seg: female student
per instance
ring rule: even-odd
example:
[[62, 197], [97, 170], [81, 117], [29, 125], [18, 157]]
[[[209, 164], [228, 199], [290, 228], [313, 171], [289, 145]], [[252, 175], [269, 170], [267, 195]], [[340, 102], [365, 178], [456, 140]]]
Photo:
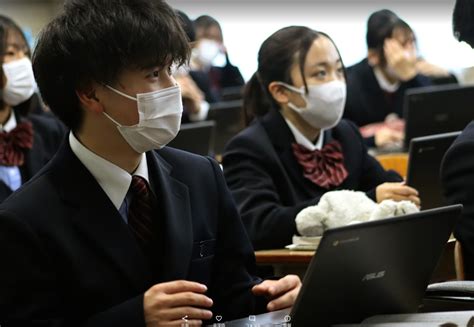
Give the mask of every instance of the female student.
[[416, 190], [404, 185], [400, 176], [393, 172], [385, 171], [375, 159], [368, 154], [364, 142], [355, 125], [342, 119], [346, 90], [344, 66], [336, 46], [326, 34], [305, 27], [291, 26], [277, 31], [264, 42], [259, 52], [258, 69], [247, 85], [244, 97], [244, 108], [247, 114], [256, 118], [251, 125], [230, 141], [226, 148], [223, 159], [224, 172], [227, 183], [237, 203], [241, 216], [255, 248], [280, 248], [291, 243], [292, 235], [297, 234], [295, 218], [299, 211], [308, 206], [317, 204], [323, 194], [331, 190], [348, 189], [363, 191], [371, 198], [379, 202], [386, 199], [419, 201]]
[[0, 15], [0, 154], [0, 202], [2, 201], [40, 170], [43, 166], [55, 153], [62, 139], [64, 129], [58, 121], [45, 115], [38, 116], [29, 113], [34, 112], [40, 113], [42, 109], [35, 91], [36, 85], [30, 59], [30, 51], [24, 35], [19, 27], [8, 17]]

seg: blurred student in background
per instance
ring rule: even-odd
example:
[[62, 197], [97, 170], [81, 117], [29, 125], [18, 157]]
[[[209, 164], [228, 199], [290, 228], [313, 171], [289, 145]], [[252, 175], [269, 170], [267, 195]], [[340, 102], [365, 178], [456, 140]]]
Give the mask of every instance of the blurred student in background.
[[[458, 221], [454, 231], [454, 235], [461, 244], [463, 252], [465, 274], [467, 279], [474, 279], [474, 122], [471, 122], [453, 144], [447, 152], [442, 162], [441, 175], [445, 195], [449, 204], [455, 204], [460, 203], [464, 206], [462, 215]], [[454, 33], [459, 41], [464, 41], [474, 48], [474, 0], [457, 0], [454, 11], [453, 18], [453, 27]]]
[[[448, 74], [445, 70], [418, 59], [414, 32], [408, 24], [391, 11], [384, 9], [372, 13], [368, 19], [366, 39], [368, 48], [368, 56], [357, 64], [347, 68], [347, 99], [344, 117], [351, 120], [360, 127], [368, 145], [372, 147], [387, 147], [399, 145], [403, 139], [403, 123], [400, 119], [403, 114], [403, 99], [405, 91], [410, 88], [431, 85], [430, 78], [423, 74], [428, 74], [432, 76], [442, 76]], [[382, 123], [384, 124], [369, 125], [375, 123]]]
[[258, 56], [258, 70], [247, 84], [244, 96], [244, 106], [248, 121], [255, 117], [251, 125], [231, 140], [224, 151], [223, 164], [226, 181], [238, 206], [243, 222], [256, 249], [281, 248], [291, 243], [293, 234], [297, 234], [295, 217], [302, 209], [318, 203], [321, 196], [328, 191], [343, 189], [364, 191], [370, 198], [379, 202], [386, 199], [419, 201], [416, 190], [404, 185], [400, 176], [393, 172], [385, 171], [373, 157], [367, 154], [366, 146], [354, 123], [341, 119], [346, 98], [346, 81], [344, 68], [339, 52], [331, 39], [325, 34], [305, 27], [291, 26], [275, 32], [262, 44]]
[[18, 25], [8, 17], [0, 15], [0, 56], [1, 60], [0, 77], [0, 202], [27, 181], [46, 164], [56, 151], [63, 137], [64, 129], [58, 120], [40, 114], [44, 111], [36, 92], [36, 85], [30, 59], [30, 50], [25, 37]]
[[[183, 103], [183, 109], [182, 122], [186, 123], [206, 120], [210, 105], [205, 98], [205, 93], [210, 93], [210, 88], [209, 83], [202, 85], [202, 91], [194, 81], [189, 72], [190, 70], [189, 66], [185, 65], [178, 68], [172, 72], [174, 77], [181, 88], [181, 92]], [[181, 23], [191, 47], [195, 42], [195, 31], [194, 24], [186, 14], [180, 10], [176, 10]]]
[[[192, 70], [191, 74], [199, 86], [204, 85], [204, 89], [208, 84], [210, 88], [210, 93], [206, 95], [206, 100], [210, 102], [214, 102], [222, 100], [223, 93], [224, 89], [229, 88], [240, 87], [244, 85], [244, 81], [239, 69], [230, 62], [223, 38], [222, 30], [220, 24], [212, 17], [207, 15], [203, 15], [194, 20], [196, 35], [196, 44], [194, 48], [191, 63]], [[198, 74], [200, 72], [205, 74]]]

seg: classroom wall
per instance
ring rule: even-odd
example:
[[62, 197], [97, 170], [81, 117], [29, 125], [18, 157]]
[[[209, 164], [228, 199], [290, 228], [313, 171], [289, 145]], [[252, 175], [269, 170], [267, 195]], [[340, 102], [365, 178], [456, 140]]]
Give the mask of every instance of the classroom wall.
[[0, 14], [8, 16], [15, 20], [25, 31], [27, 37], [31, 36], [31, 45], [33, 45], [36, 37], [42, 27], [48, 23], [57, 12], [60, 6], [60, 1], [56, 0], [0, 0]]
[[429, 61], [458, 72], [465, 67], [474, 66], [474, 51], [466, 44], [459, 44], [452, 35], [451, 18], [455, 0], [295, 0], [279, 0], [275, 1], [263, 0], [200, 0], [169, 0], [171, 5], [186, 12], [193, 19], [202, 14], [209, 14], [221, 22], [224, 33], [225, 42], [232, 62], [240, 67], [245, 79], [249, 79], [257, 67], [256, 57], [261, 43], [272, 33], [280, 28], [290, 25], [304, 25], [328, 33], [336, 42], [346, 65], [354, 64], [366, 55], [365, 33], [367, 17], [374, 11], [385, 8], [393, 10], [409, 23], [417, 35], [420, 53]]

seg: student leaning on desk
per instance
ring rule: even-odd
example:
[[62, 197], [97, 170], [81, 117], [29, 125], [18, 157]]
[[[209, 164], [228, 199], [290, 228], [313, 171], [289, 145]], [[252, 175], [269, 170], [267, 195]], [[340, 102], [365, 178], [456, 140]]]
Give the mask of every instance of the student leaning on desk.
[[370, 198], [379, 202], [386, 199], [409, 200], [419, 204], [418, 191], [403, 184], [401, 176], [391, 171], [385, 171], [377, 161], [368, 152], [355, 124], [341, 119], [346, 97], [345, 71], [340, 55], [334, 43], [326, 34], [299, 26], [290, 26], [275, 32], [261, 46], [258, 58], [258, 69], [246, 87], [244, 98], [244, 108], [249, 116], [255, 119], [247, 128], [231, 140], [224, 151], [223, 164], [226, 181], [236, 201], [243, 221], [255, 249], [282, 248], [292, 242], [292, 235], [297, 234], [295, 216], [305, 207], [317, 204], [322, 195], [330, 190], [346, 189], [364, 191]]
[[292, 306], [301, 284], [297, 276], [287, 276], [277, 281], [265, 281], [253, 276], [255, 261], [252, 248], [217, 163], [210, 159], [164, 147], [178, 132], [182, 110], [180, 89], [168, 72], [172, 62], [182, 64], [188, 59], [189, 45], [175, 13], [166, 3], [158, 0], [71, 0], [65, 2], [64, 9], [42, 32], [35, 51], [33, 65], [38, 84], [45, 101], [72, 131], [56, 156], [43, 171], [0, 206], [0, 326], [98, 326], [162, 326], [199, 325], [205, 320], [228, 320], [267, 310], [275, 310]]
[[[446, 198], [449, 203], [460, 203], [464, 206], [462, 215], [458, 222], [454, 232], [455, 237], [462, 244], [466, 278], [469, 279], [474, 279], [474, 122], [471, 122], [463, 131], [447, 152], [442, 162], [441, 173], [443, 187]], [[454, 33], [458, 40], [467, 42], [472, 47], [474, 47], [474, 0], [457, 0], [453, 16], [453, 27]]]

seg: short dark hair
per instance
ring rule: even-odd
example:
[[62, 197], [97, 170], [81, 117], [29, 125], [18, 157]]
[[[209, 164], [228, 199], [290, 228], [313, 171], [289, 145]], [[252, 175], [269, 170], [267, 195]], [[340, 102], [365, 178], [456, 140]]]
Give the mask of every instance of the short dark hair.
[[367, 22], [367, 32], [366, 36], [367, 46], [370, 49], [381, 51], [383, 56], [383, 51], [382, 51], [385, 40], [392, 37], [394, 30], [400, 28], [404, 29], [413, 33], [413, 31], [409, 25], [403, 20], [396, 15], [393, 11], [386, 9], [382, 9], [371, 14]]
[[92, 82], [107, 84], [113, 84], [124, 69], [143, 69], [155, 66], [164, 67], [172, 62], [182, 65], [189, 59], [189, 46], [185, 34], [173, 9], [162, 0], [70, 0], [65, 2], [63, 11], [42, 30], [33, 56], [33, 67], [39, 88], [45, 102], [58, 117], [72, 130], [76, 130], [80, 127], [83, 117], [76, 91], [84, 89]]
[[474, 48], [474, 0], [457, 0], [454, 8], [453, 15], [453, 31], [456, 38], [460, 41], [464, 41]]
[[[276, 106], [276, 103], [268, 90], [269, 84], [274, 81], [281, 81], [289, 84], [293, 84], [290, 73], [292, 65], [294, 64], [296, 58], [301, 73], [306, 91], [308, 90], [306, 80], [304, 74], [304, 64], [309, 50], [316, 39], [322, 36], [326, 37], [335, 45], [332, 39], [326, 34], [322, 32], [316, 31], [304, 26], [290, 26], [281, 29], [274, 33], [264, 41], [260, 48], [258, 55], [258, 67], [257, 71], [246, 85], [244, 92], [244, 120], [247, 125], [256, 117], [265, 115], [271, 108]], [[336, 47], [340, 58], [339, 50]]]

